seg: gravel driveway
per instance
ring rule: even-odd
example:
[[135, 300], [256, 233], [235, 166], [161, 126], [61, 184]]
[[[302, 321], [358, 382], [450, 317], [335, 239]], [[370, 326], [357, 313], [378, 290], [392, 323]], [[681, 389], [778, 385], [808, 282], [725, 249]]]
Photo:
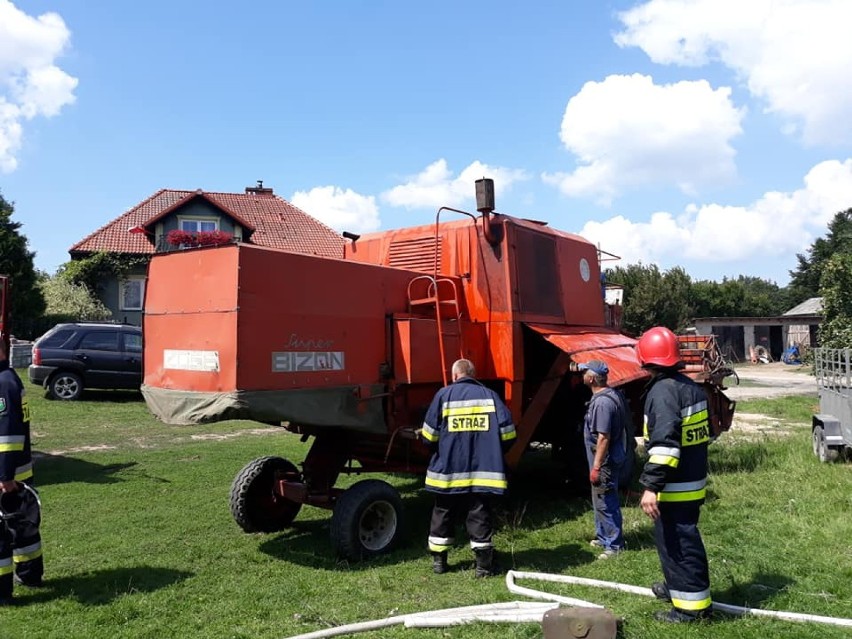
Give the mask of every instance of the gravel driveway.
[[792, 366], [778, 362], [776, 363], [751, 365], [739, 365], [736, 370], [739, 378], [748, 385], [737, 386], [735, 376], [727, 377], [725, 382], [729, 387], [724, 392], [731, 399], [737, 400], [744, 399], [777, 397], [789, 395], [798, 395], [817, 394], [816, 382], [808, 367]]

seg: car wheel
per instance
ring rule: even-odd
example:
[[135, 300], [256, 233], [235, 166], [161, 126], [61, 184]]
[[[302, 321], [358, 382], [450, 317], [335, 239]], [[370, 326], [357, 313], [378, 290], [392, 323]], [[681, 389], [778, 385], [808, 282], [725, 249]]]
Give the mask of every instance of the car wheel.
[[83, 389], [83, 382], [81, 377], [75, 373], [67, 372], [61, 372], [54, 375], [51, 379], [48, 386], [48, 390], [50, 398], [59, 400], [68, 401], [78, 400], [81, 397]]

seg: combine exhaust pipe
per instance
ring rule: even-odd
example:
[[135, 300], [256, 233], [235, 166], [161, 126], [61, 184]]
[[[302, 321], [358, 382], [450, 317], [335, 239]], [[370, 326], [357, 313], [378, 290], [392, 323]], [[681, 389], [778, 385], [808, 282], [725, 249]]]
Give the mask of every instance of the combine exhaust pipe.
[[483, 225], [483, 232], [486, 239], [491, 245], [495, 245], [499, 243], [499, 239], [496, 235], [491, 225], [491, 215], [495, 207], [495, 202], [494, 181], [489, 178], [482, 178], [475, 181], [477, 211], [482, 213]]

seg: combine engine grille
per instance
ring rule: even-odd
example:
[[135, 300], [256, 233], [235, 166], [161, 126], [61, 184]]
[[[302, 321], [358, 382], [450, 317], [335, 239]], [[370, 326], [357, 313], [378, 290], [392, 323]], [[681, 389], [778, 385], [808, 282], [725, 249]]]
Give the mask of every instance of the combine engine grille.
[[441, 265], [441, 243], [436, 244], [436, 237], [392, 241], [389, 250], [389, 265], [398, 268], [431, 273], [435, 271], [436, 253], [438, 265]]

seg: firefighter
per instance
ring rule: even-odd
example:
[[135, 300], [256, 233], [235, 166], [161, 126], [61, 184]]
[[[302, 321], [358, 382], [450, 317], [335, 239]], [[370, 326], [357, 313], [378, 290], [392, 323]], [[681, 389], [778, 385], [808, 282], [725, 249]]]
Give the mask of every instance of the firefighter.
[[420, 435], [434, 451], [427, 470], [426, 490], [435, 493], [428, 543], [433, 560], [433, 572], [440, 574], [448, 571], [447, 554], [454, 541], [455, 523], [462, 513], [466, 513], [466, 527], [475, 556], [475, 577], [485, 577], [498, 574], [493, 543], [492, 498], [505, 492], [507, 488], [503, 454], [517, 436], [511, 414], [498, 395], [475, 379], [475, 367], [469, 360], [459, 359], [452, 366], [452, 383], [438, 391], [427, 412]]
[[4, 344], [0, 341], [0, 507], [3, 517], [0, 527], [0, 605], [12, 605], [13, 580], [26, 586], [37, 587], [42, 586], [43, 564], [41, 540], [39, 531], [40, 515], [38, 499], [35, 491], [27, 486], [31, 484], [33, 476], [30, 435], [29, 411], [24, 387], [19, 377], [9, 364]]
[[646, 390], [644, 406], [644, 438], [648, 458], [639, 481], [645, 487], [640, 504], [644, 512], [654, 521], [656, 545], [665, 582], [653, 584], [652, 589], [658, 598], [670, 601], [673, 607], [668, 611], [655, 613], [658, 620], [669, 622], [692, 622], [709, 617], [712, 607], [707, 556], [698, 527], [700, 508], [706, 493], [708, 448], [710, 437], [709, 413], [706, 394], [700, 386], [678, 371], [683, 367], [676, 336], [666, 327], [653, 327], [641, 336], [636, 347], [639, 362], [654, 375]]

